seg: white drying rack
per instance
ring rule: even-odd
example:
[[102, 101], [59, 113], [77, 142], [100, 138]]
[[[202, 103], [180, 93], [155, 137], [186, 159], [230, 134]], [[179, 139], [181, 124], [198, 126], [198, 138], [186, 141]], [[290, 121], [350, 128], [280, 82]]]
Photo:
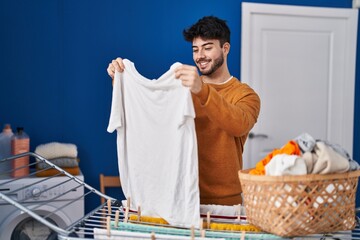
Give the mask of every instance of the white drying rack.
[[[113, 224], [118, 221], [123, 223], [125, 214], [121, 201], [104, 194], [87, 184], [82, 180], [77, 177], [70, 174], [50, 161], [37, 154], [30, 152], [16, 155], [0, 160], [0, 164], [10, 164], [18, 158], [28, 156], [37, 159], [27, 166], [23, 166], [35, 170], [30, 172], [27, 176], [16, 178], [9, 178], [5, 181], [1, 181], [0, 188], [5, 188], [10, 182], [12, 185], [23, 178], [34, 177], [39, 173], [53, 168], [57, 174], [44, 178], [38, 181], [46, 181], [54, 177], [61, 176], [65, 176], [64, 182], [59, 183], [63, 189], [61, 194], [46, 201], [55, 201], [65, 195], [72, 193], [75, 188], [84, 187], [84, 193], [70, 202], [64, 202], [64, 206], [60, 206], [55, 212], [51, 213], [46, 216], [41, 216], [35, 212], [36, 206], [31, 206], [34, 202], [28, 201], [30, 197], [25, 197], [21, 199], [15, 199], [11, 196], [24, 189], [31, 188], [33, 183], [26, 184], [10, 191], [4, 192], [0, 192], [0, 198], [1, 204], [10, 204], [21, 210], [25, 214], [43, 224], [52, 230], [59, 240], [76, 240], [95, 239], [94, 229], [108, 230], [104, 234], [96, 235], [99, 239], [169, 239], [160, 233], [149, 233], [154, 229], [151, 227], [163, 227], [163, 229], [169, 229], [169, 225], [151, 224], [145, 225], [136, 221], [129, 221], [132, 226], [142, 226], [138, 229], [148, 225], [150, 230], [146, 234], [133, 230], [129, 236], [125, 231], [118, 231], [114, 227], [109, 232], [109, 222]], [[68, 226], [60, 227], [48, 220], [53, 214], [70, 204], [80, 199], [85, 201], [95, 197], [100, 202], [100, 198], [106, 198], [105, 204], [100, 205], [96, 208]], [[209, 234], [206, 239], [210, 238], [218, 233], [224, 239], [286, 239], [267, 233], [245, 232], [225, 232], [217, 230], [206, 230]], [[357, 217], [357, 225], [354, 230], [325, 234], [319, 234], [290, 239], [360, 239], [360, 231], [358, 217]], [[46, 163], [47, 168], [43, 169], [35, 169], [36, 162], [41, 162]], [[178, 240], [185, 237], [189, 239], [203, 239], [198, 236], [192, 237], [189, 230], [189, 235], [178, 236]], [[0, 172], [0, 178], [5, 175], [8, 176], [11, 172], [19, 169]], [[38, 194], [51, 190], [54, 186], [42, 190]], [[176, 239], [177, 235], [175, 234], [172, 239]], [[110, 235], [114, 232], [119, 235]], [[358, 214], [360, 209], [356, 209]]]

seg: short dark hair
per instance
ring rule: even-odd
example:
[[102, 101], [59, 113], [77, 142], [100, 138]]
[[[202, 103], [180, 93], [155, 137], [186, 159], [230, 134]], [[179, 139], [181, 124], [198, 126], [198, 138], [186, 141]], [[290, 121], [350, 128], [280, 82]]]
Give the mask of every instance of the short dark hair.
[[216, 39], [220, 41], [220, 45], [223, 46], [223, 44], [227, 42], [230, 43], [230, 30], [226, 23], [226, 21], [213, 16], [206, 16], [200, 19], [193, 25], [187, 29], [183, 30], [183, 35], [186, 41], [191, 42], [194, 40], [192, 39], [199, 37], [205, 39]]

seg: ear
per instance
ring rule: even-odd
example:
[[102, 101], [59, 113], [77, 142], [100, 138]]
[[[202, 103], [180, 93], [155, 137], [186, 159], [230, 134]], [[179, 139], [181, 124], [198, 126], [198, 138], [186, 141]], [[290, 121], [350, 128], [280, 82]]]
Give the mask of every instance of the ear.
[[223, 53], [226, 55], [228, 55], [228, 54], [230, 50], [230, 43], [226, 42], [225, 44], [224, 42], [222, 49], [223, 49]]

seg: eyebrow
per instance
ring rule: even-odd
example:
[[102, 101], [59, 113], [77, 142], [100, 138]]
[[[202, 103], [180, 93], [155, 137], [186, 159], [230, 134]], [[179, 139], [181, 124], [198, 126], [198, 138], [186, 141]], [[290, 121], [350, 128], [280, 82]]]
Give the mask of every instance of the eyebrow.
[[[201, 45], [201, 47], [203, 47], [209, 45], [214, 45], [214, 43], [212, 42], [208, 42]], [[198, 46], [194, 46], [193, 44], [192, 48], [198, 48]]]

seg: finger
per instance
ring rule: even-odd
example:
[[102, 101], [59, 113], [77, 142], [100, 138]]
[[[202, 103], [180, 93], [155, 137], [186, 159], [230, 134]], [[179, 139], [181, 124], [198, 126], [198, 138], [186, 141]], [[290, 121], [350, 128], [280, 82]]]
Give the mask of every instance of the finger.
[[182, 75], [191, 75], [196, 76], [198, 75], [197, 68], [193, 66], [187, 65], [182, 65], [178, 67], [177, 67], [174, 72], [175, 72], [175, 77], [178, 78], [182, 77]]
[[192, 72], [186, 69], [181, 68], [179, 69], [175, 69], [175, 78], [180, 79], [185, 78], [183, 77], [189, 76], [193, 73]]
[[192, 88], [193, 84], [189, 82], [182, 82], [182, 85], [189, 88]]
[[108, 66], [107, 71], [108, 75], [111, 77], [113, 77], [114, 76], [115, 68], [112, 64], [111, 62]]
[[179, 66], [175, 69], [175, 73], [177, 71], [186, 71], [197, 72], [197, 68], [194, 66], [188, 65], [184, 65], [184, 64]]
[[124, 68], [123, 63], [122, 65], [121, 60], [115, 59], [116, 60], [112, 60], [111, 65], [111, 70], [114, 71], [123, 72]]
[[181, 84], [185, 87], [190, 87], [190, 85], [188, 81], [185, 81], [181, 80]]
[[117, 61], [116, 60], [112, 60], [111, 64], [110, 62], [111, 68], [112, 71], [116, 71], [120, 72], [121, 70], [119, 65]]
[[113, 79], [114, 77], [114, 71], [112, 71], [110, 67], [108, 67], [107, 72], [109, 76]]
[[115, 69], [121, 72], [124, 71], [125, 67], [124, 62], [123, 64], [123, 59], [118, 57], [118, 58], [115, 59], [116, 64], [116, 68], [118, 65], [118, 69]]
[[196, 75], [191, 71], [186, 70], [182, 70], [175, 73], [175, 78], [184, 82], [188, 82], [191, 83], [195, 81], [196, 79]]

